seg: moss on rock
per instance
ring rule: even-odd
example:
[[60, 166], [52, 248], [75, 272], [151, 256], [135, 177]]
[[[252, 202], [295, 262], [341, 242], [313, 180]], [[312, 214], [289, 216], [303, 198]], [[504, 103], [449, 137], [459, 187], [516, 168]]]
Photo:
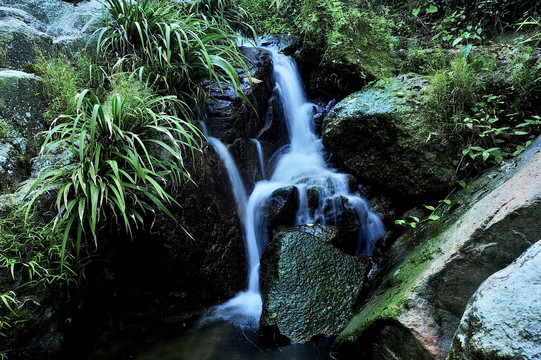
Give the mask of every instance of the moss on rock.
[[429, 85], [427, 77], [409, 74], [396, 78], [383, 80], [364, 90], [350, 95], [333, 108], [324, 121], [323, 142], [326, 148], [330, 152], [363, 183], [378, 186], [393, 193], [412, 197], [423, 197], [448, 190], [456, 184], [455, 159], [459, 149], [446, 134], [446, 124], [436, 121], [427, 115], [423, 108], [427, 97], [425, 93]]
[[305, 226], [287, 227], [278, 227], [273, 239], [265, 249], [261, 261], [261, 280], [263, 300], [263, 312], [261, 317], [260, 328], [264, 331], [275, 331], [295, 342], [305, 342], [317, 335], [329, 335], [336, 334], [343, 329], [354, 313], [357, 300], [363, 287], [365, 277], [369, 268], [368, 260], [347, 255], [343, 253], [330, 243], [336, 235], [336, 228], [320, 226]]

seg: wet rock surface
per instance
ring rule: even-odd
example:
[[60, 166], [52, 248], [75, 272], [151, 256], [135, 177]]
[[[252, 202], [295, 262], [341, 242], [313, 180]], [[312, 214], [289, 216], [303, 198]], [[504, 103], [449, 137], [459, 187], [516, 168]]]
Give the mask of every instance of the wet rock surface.
[[381, 81], [347, 97], [335, 106], [323, 121], [323, 143], [326, 149], [334, 155], [336, 161], [352, 172], [362, 184], [377, 186], [386, 192], [405, 197], [424, 197], [428, 195], [448, 190], [457, 183], [455, 158], [459, 148], [446, 137], [442, 124], [432, 121], [430, 117], [423, 112], [421, 106], [426, 99], [423, 91], [429, 85], [427, 77], [411, 74]]
[[296, 226], [276, 228], [273, 239], [265, 249], [261, 258], [261, 289], [263, 300], [263, 312], [261, 317], [260, 328], [266, 335], [273, 338], [286, 337], [289, 341], [303, 343], [318, 335], [332, 335], [338, 333], [347, 323], [354, 312], [356, 302], [363, 287], [365, 277], [370, 267], [370, 262], [363, 258], [346, 255], [336, 248], [331, 243], [336, 234], [336, 228], [321, 226]]
[[492, 359], [496, 360], [511, 359], [532, 360], [541, 358], [541, 296], [541, 241], [538, 241], [509, 266], [497, 272], [485, 280], [470, 300], [454, 338], [447, 360], [486, 359]]
[[[362, 306], [362, 310], [339, 336], [334, 344], [334, 354], [338, 359], [371, 358], [381, 359], [410, 358], [444, 359], [447, 355], [454, 335], [469, 299], [483, 281], [495, 272], [506, 266], [541, 237], [541, 229], [537, 220], [541, 214], [541, 183], [538, 176], [538, 170], [541, 165], [541, 139], [538, 139], [525, 153], [501, 168], [487, 173], [453, 198], [452, 208], [441, 214], [444, 220], [422, 230], [405, 234], [390, 249], [389, 260], [379, 284], [373, 289], [372, 294]], [[401, 339], [406, 340], [412, 346], [404, 347]]]

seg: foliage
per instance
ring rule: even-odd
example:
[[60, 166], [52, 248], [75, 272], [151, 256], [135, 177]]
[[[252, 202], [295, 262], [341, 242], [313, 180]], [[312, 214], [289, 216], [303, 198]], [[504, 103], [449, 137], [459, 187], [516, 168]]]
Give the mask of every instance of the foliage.
[[87, 87], [100, 88], [103, 80], [96, 66], [92, 64], [86, 56], [82, 55], [75, 61], [62, 54], [56, 57], [51, 57], [42, 55], [36, 59], [32, 66], [33, 70], [43, 79], [43, 94], [46, 99], [47, 109], [44, 114], [44, 118], [49, 124], [60, 115], [74, 115], [76, 112], [76, 96], [83, 88]]
[[98, 32], [98, 43], [101, 51], [111, 58], [123, 58], [129, 69], [138, 71], [142, 80], [154, 89], [163, 93], [175, 94], [180, 98], [197, 104], [200, 98], [204, 97], [205, 91], [204, 81], [215, 81], [220, 88], [226, 83], [230, 84], [240, 93], [240, 81], [236, 67], [242, 67], [247, 73], [247, 66], [236, 45], [236, 37], [225, 23], [213, 17], [206, 17], [196, 13], [188, 13], [184, 7], [175, 7], [172, 3], [147, 0], [136, 1], [128, 0], [107, 0], [108, 8], [114, 21]]
[[98, 231], [121, 226], [128, 234], [132, 234], [133, 228], [143, 224], [147, 215], [158, 208], [172, 216], [165, 205], [176, 202], [166, 190], [167, 181], [178, 183], [190, 178], [184, 167], [185, 150], [191, 153], [199, 147], [197, 127], [178, 116], [191, 117], [190, 110], [173, 96], [154, 96], [131, 79], [125, 89], [118, 89], [106, 103], [102, 103], [91, 90], [85, 90], [78, 96], [76, 116], [61, 117], [53, 123], [53, 127], [47, 132], [43, 147], [44, 154], [54, 148], [64, 148], [69, 150], [72, 156], [67, 165], [60, 166], [53, 164], [45, 169], [29, 191], [40, 189], [32, 197], [32, 204], [42, 194], [53, 189], [58, 189], [56, 204], [58, 212], [54, 230], [64, 228], [61, 253], [62, 260], [70, 241], [70, 230], [76, 229], [76, 247], [79, 254], [83, 236], [91, 237], [97, 247]]
[[385, 18], [371, 11], [361, 11], [355, 7], [346, 5], [337, 0], [318, 1], [314, 0], [303, 0], [300, 6], [299, 16], [295, 19], [295, 24], [302, 38], [302, 60], [312, 62], [320, 69], [324, 87], [337, 88], [343, 91], [348, 91], [354, 88], [359, 88], [367, 81], [383, 78], [390, 75], [393, 71], [392, 54], [393, 43], [390, 35], [391, 25]]
[[433, 75], [438, 71], [439, 71], [449, 67], [450, 63], [446, 56], [440, 47], [435, 46], [430, 49], [422, 49], [417, 41], [411, 46], [409, 47], [406, 58], [401, 62], [400, 73], [415, 72], [420, 74]]
[[[40, 302], [40, 294], [46, 289], [65, 289], [77, 280], [76, 264], [72, 249], [66, 250], [63, 260], [60, 256], [61, 238], [52, 231], [52, 222], [45, 220], [46, 216], [42, 213], [40, 217], [33, 215], [25, 216], [24, 204], [15, 203], [11, 204], [12, 210], [0, 218], [0, 270], [2, 277], [0, 284], [0, 338], [4, 339], [3, 344], [13, 340], [15, 332], [23, 329], [28, 330], [29, 323], [34, 317], [31, 311], [27, 309], [26, 303]], [[6, 349], [0, 349], [0, 353]], [[5, 358], [8, 353], [4, 353]]]
[[439, 70], [432, 76], [427, 109], [435, 116], [449, 124], [449, 131], [459, 137], [463, 147], [457, 171], [462, 171], [466, 177], [473, 172], [478, 172], [491, 165], [499, 164], [506, 158], [520, 154], [533, 140], [536, 135], [540, 133], [538, 112], [541, 101], [541, 85], [537, 80], [540, 74], [539, 67], [531, 61], [531, 48], [525, 48], [513, 54], [514, 58], [510, 63], [496, 69], [495, 60], [489, 56], [473, 55], [468, 52], [457, 56], [448, 69]]
[[533, 43], [534, 45], [538, 46], [539, 42], [541, 42], [541, 22], [539, 18], [536, 18], [532, 17], [522, 22], [519, 25], [518, 31], [524, 28], [532, 27], [535, 29], [533, 35], [530, 36], [522, 41], [523, 44], [529, 43]]
[[458, 56], [451, 62], [450, 67], [437, 71], [431, 78], [431, 85], [429, 89], [429, 98], [427, 106], [434, 113], [447, 122], [451, 122], [454, 118], [459, 117], [475, 103], [475, 96], [481, 89], [483, 84], [478, 81], [479, 79], [475, 72], [473, 63], [469, 62], [463, 56]]

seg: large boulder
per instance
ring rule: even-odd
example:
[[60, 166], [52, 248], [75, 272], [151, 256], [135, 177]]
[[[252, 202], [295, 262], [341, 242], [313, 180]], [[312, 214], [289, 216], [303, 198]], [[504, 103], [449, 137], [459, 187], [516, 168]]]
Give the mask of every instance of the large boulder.
[[274, 87], [274, 80], [272, 76], [272, 62], [269, 52], [251, 48], [244, 47], [240, 49], [248, 60], [251, 72], [250, 76], [243, 79], [242, 89], [251, 104], [249, 104], [239, 97], [232, 86], [224, 86], [220, 89], [215, 83], [210, 89], [212, 96], [204, 103], [207, 117], [205, 122], [209, 135], [217, 138], [225, 144], [229, 144], [239, 138], [256, 138], [258, 134], [264, 125], [264, 118]]
[[29, 173], [29, 161], [37, 152], [36, 134], [43, 129], [42, 116], [44, 109], [44, 103], [41, 95], [42, 87], [42, 80], [37, 76], [14, 70], [0, 70], [0, 187], [2, 191], [15, 188]]
[[86, 1], [76, 6], [60, 0], [4, 0], [0, 9], [0, 56], [4, 60], [4, 64], [0, 63], [0, 67], [5, 66], [13, 69], [22, 70], [38, 56], [56, 51], [77, 50], [85, 46], [89, 35], [100, 27], [105, 25], [105, 19], [102, 11], [103, 5], [97, 0]]
[[370, 87], [349, 96], [336, 105], [324, 120], [323, 131], [323, 143], [326, 149], [336, 157], [337, 161], [347, 168], [364, 184], [378, 186], [389, 192], [412, 197], [421, 197], [448, 190], [456, 184], [457, 179], [455, 173], [456, 165], [455, 161], [459, 148], [447, 138], [442, 124], [435, 121], [422, 110], [422, 105], [426, 100], [425, 90], [429, 85], [427, 77], [410, 74], [381, 81]]
[[541, 241], [538, 241], [508, 267], [494, 274], [485, 281], [471, 298], [454, 338], [448, 360], [487, 359], [498, 360], [511, 359], [532, 360], [541, 358]]
[[263, 309], [259, 329], [275, 338], [285, 337], [291, 341], [302, 343], [317, 335], [332, 335], [342, 330], [354, 313], [357, 300], [363, 288], [364, 280], [370, 266], [369, 261], [364, 258], [350, 256], [343, 253], [330, 243], [336, 235], [336, 229], [332, 227], [306, 226], [278, 227], [273, 239], [266, 247], [261, 258], [261, 289], [263, 300]]
[[454, 210], [450, 209], [440, 214], [443, 220], [432, 224], [419, 231], [406, 234], [396, 241], [389, 252], [390, 263], [382, 267], [381, 280], [369, 298], [363, 303], [361, 311], [335, 341], [334, 356], [339, 359], [444, 359], [449, 351], [453, 337], [469, 299], [483, 281], [495, 272], [508, 265], [541, 237], [541, 225], [538, 220], [541, 215], [541, 181], [538, 175], [541, 164], [541, 139], [537, 139], [521, 156], [502, 167], [484, 175], [453, 198]]

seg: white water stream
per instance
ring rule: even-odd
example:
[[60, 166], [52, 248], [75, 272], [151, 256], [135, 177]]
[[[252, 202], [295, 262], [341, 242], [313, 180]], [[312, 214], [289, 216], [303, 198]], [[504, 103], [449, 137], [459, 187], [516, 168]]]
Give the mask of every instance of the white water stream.
[[[248, 324], [257, 326], [261, 312], [262, 301], [259, 292], [259, 258], [268, 238], [263, 218], [262, 209], [266, 201], [275, 190], [293, 185], [297, 187], [300, 195], [299, 208], [296, 219], [296, 224], [317, 223], [334, 225], [332, 219], [335, 212], [334, 206], [345, 199], [355, 211], [357, 219], [362, 226], [357, 247], [357, 254], [371, 254], [376, 240], [386, 231], [378, 216], [371, 212], [365, 200], [359, 196], [351, 193], [348, 187], [347, 176], [336, 172], [327, 165], [324, 159], [324, 150], [320, 139], [315, 135], [313, 123], [314, 105], [307, 100], [301, 79], [295, 64], [292, 60], [274, 50], [269, 49], [272, 55], [277, 92], [284, 109], [290, 140], [289, 148], [279, 159], [270, 179], [259, 181], [246, 201], [245, 190], [234, 162], [224, 145], [216, 139], [210, 138], [211, 143], [222, 158], [227, 169], [243, 225], [248, 256], [249, 270], [248, 289], [214, 310], [212, 318], [229, 320], [242, 325]], [[308, 191], [317, 191], [317, 206], [309, 206]]]

